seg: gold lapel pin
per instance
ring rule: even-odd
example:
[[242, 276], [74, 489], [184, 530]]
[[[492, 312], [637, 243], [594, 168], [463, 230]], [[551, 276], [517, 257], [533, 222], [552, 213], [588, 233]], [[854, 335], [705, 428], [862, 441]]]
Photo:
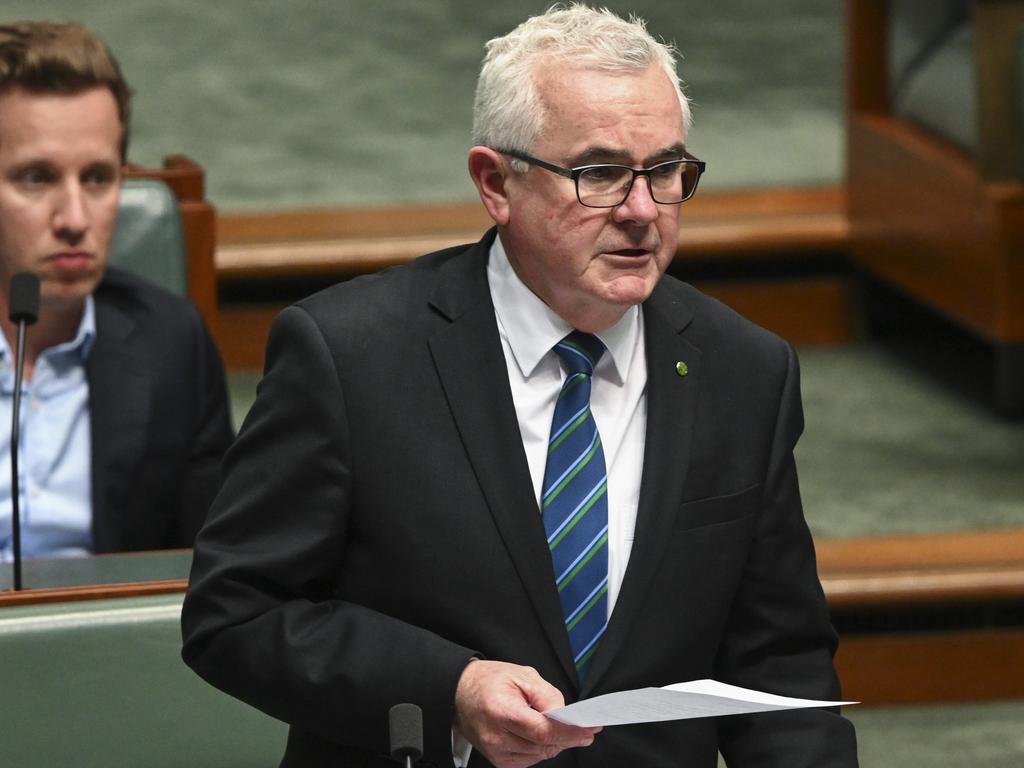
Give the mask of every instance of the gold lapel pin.
[[687, 364], [683, 361], [678, 361], [675, 367], [676, 373], [681, 377], [686, 377], [689, 372]]

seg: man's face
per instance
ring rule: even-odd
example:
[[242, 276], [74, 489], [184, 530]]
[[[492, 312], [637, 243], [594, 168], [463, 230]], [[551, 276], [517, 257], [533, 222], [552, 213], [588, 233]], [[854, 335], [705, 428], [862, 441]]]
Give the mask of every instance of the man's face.
[[[614, 208], [587, 208], [578, 202], [572, 180], [533, 166], [525, 174], [511, 174], [506, 183], [510, 218], [501, 231], [512, 265], [525, 284], [563, 318], [581, 330], [597, 331], [617, 321], [628, 308], [647, 299], [675, 254], [678, 236], [679, 205], [659, 205], [652, 200], [646, 179], [638, 178], [625, 202]], [[548, 113], [541, 138], [529, 152], [536, 157], [568, 168], [597, 163], [615, 163], [640, 168], [680, 157], [685, 137], [681, 107], [674, 86], [664, 73], [653, 67], [639, 74], [620, 75], [553, 66], [537, 76], [537, 87]]]
[[121, 171], [120, 145], [122, 129], [113, 95], [107, 88], [94, 88], [75, 95], [33, 94], [17, 88], [0, 94], [0, 292], [5, 295], [10, 277], [21, 270], [33, 271], [40, 276], [43, 308], [74, 309], [97, 287], [105, 268], [117, 213]]

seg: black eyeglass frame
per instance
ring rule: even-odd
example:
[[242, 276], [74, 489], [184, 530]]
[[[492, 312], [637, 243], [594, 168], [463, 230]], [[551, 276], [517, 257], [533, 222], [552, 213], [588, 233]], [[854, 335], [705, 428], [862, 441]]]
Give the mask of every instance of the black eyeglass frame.
[[[646, 168], [639, 168], [612, 163], [592, 164], [571, 168], [567, 168], [550, 163], [518, 150], [498, 149], [500, 153], [573, 180], [578, 202], [586, 207], [595, 208], [615, 208], [626, 201], [638, 176], [646, 176], [652, 199], [655, 203], [663, 205], [678, 205], [692, 198], [698, 186], [699, 181], [706, 169], [706, 162], [700, 160], [685, 150], [681, 151], [685, 157], [679, 159], [665, 161]], [[580, 196], [579, 179], [582, 174], [594, 168], [619, 168], [631, 171], [632, 176], [621, 201], [611, 205], [596, 205], [585, 203]], [[698, 170], [697, 180], [683, 199], [668, 203], [659, 201], [655, 196], [654, 188], [651, 182], [651, 174], [657, 169], [671, 163], [679, 163], [696, 166]]]

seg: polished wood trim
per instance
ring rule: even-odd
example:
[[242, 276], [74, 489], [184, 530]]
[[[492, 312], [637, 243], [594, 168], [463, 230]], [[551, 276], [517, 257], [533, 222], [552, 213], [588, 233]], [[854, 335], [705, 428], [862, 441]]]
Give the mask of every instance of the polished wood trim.
[[[287, 275], [339, 275], [364, 273], [406, 262], [429, 251], [476, 241], [491, 224], [480, 204], [466, 204], [252, 213], [221, 216], [218, 229], [217, 272], [221, 279], [270, 279]], [[786, 253], [833, 253], [845, 247], [849, 231], [846, 215], [845, 190], [839, 185], [701, 193], [683, 206], [678, 259]]]
[[[831, 606], [837, 608], [944, 602], [952, 599], [993, 600], [1024, 596], [1024, 527], [993, 530], [834, 539], [823, 539], [816, 542], [818, 569]], [[33, 602], [34, 596], [43, 596], [47, 602], [65, 599], [99, 599], [123, 594], [142, 595], [184, 590], [185, 580], [164, 581], [48, 590], [29, 589], [16, 594], [11, 591], [0, 592], [0, 606], [16, 602]]]
[[821, 539], [816, 542], [819, 569], [824, 572], [868, 572], [910, 567], [930, 568], [941, 567], [971, 567], [999, 563], [1024, 562], [1024, 527], [984, 530], [913, 534], [893, 536], [873, 536]]
[[854, 700], [866, 705], [892, 705], [978, 701], [1024, 697], [1024, 629], [1005, 629], [949, 632], [934, 632], [904, 635], [872, 635], [843, 637], [835, 660], [842, 686], [844, 700]]
[[186, 579], [174, 580], [150, 581], [75, 587], [63, 587], [0, 591], [0, 609], [6, 607], [136, 597], [145, 597], [185, 592], [188, 584]]
[[847, 48], [846, 76], [847, 80], [848, 111], [883, 113], [888, 112], [888, 102], [887, 12], [885, 0], [846, 0]]
[[832, 610], [936, 604], [955, 602], [985, 602], [1024, 599], [1024, 528], [987, 531], [970, 531], [902, 536], [823, 540], [817, 543], [819, 574]]

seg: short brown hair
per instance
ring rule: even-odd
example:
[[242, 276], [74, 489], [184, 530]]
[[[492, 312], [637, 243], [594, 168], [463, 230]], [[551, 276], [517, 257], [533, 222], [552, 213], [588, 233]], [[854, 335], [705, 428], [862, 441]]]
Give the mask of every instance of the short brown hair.
[[115, 99], [122, 128], [122, 159], [126, 158], [130, 120], [132, 92], [122, 74], [119, 64], [105, 43], [81, 24], [38, 21], [0, 25], [0, 93], [19, 88], [33, 94], [75, 94], [97, 87], [108, 87]]

